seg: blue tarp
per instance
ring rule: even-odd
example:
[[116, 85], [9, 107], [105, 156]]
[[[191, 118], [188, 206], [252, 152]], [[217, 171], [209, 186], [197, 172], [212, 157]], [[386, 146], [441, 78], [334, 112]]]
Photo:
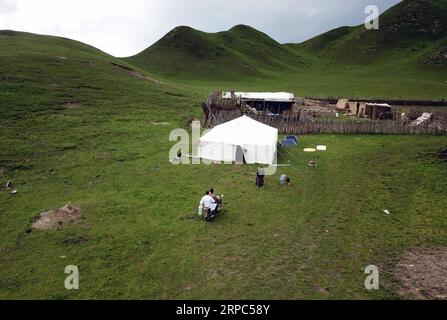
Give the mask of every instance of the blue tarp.
[[286, 139], [281, 141], [281, 145], [284, 147], [293, 147], [298, 145], [296, 140], [292, 139]]
[[292, 136], [288, 136], [284, 139], [290, 140], [294, 140], [296, 143], [297, 144], [299, 143], [298, 138], [294, 135], [290, 135]]

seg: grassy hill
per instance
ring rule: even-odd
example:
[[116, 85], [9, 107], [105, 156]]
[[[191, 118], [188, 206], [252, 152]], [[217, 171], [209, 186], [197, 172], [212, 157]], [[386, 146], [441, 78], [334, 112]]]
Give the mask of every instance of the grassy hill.
[[[0, 68], [2, 96], [2, 112], [7, 113], [12, 117], [21, 113], [33, 111], [58, 110], [64, 110], [64, 106], [72, 104], [86, 110], [93, 104], [102, 101], [106, 104], [110, 99], [121, 99], [127, 103], [130, 101], [128, 95], [132, 96], [137, 91], [138, 97], [146, 95], [150, 97], [159, 94], [169, 94], [175, 90], [172, 85], [163, 84], [156, 79], [150, 77], [148, 73], [141, 70], [90, 46], [71, 40], [62, 38], [10, 31], [0, 31], [0, 43], [2, 47], [0, 54], [1, 61]], [[124, 104], [122, 108], [127, 109], [128, 105]]]
[[341, 27], [299, 44], [280, 44], [263, 33], [247, 26], [236, 26], [228, 31], [216, 33], [204, 33], [188, 27], [178, 27], [152, 46], [139, 54], [125, 60], [160, 77], [183, 83], [194, 90], [201, 90], [205, 93], [217, 89], [253, 90], [254, 86], [269, 91], [291, 91], [299, 95], [398, 98], [420, 98], [424, 99], [445, 98], [447, 66], [446, 60], [447, 48], [447, 22], [446, 0], [437, 1], [427, 0], [405, 0], [381, 15], [379, 30], [366, 30], [364, 25], [353, 27]]
[[[380, 16], [380, 28], [376, 30], [368, 30], [362, 25], [355, 27], [341, 27], [294, 46], [298, 50], [308, 51], [321, 57], [328, 58], [341, 64], [383, 64], [392, 65], [408, 63], [434, 63], [433, 57], [441, 51], [446, 49], [447, 41], [447, 1], [421, 0], [405, 0], [388, 10]], [[439, 64], [447, 65], [447, 58], [438, 61]]]
[[223, 79], [246, 78], [247, 76], [260, 77], [268, 70], [285, 70], [291, 65], [296, 65], [299, 61], [294, 53], [266, 35], [248, 26], [240, 25], [224, 32], [214, 33], [206, 33], [187, 27], [177, 27], [152, 46], [133, 57], [125, 59], [131, 63], [158, 74], [183, 79], [193, 79], [198, 76], [211, 79]]

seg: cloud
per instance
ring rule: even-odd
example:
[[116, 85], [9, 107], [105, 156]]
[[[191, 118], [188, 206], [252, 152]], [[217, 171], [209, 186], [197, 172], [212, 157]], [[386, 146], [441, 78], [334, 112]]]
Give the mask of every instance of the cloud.
[[13, 0], [0, 0], [0, 15], [5, 15], [10, 14], [19, 9], [16, 2]]
[[68, 37], [90, 44], [116, 56], [127, 56], [135, 54], [152, 44], [177, 25], [186, 25], [208, 32], [227, 30], [237, 24], [246, 24], [265, 32], [280, 42], [300, 42], [341, 25], [354, 25], [363, 23], [365, 16], [364, 10], [367, 5], [376, 5], [383, 11], [400, 1], [398, 0], [231, 0], [212, 1], [206, 0], [124, 0], [15, 0], [0, 0], [0, 29], [8, 29]]
[[321, 11], [319, 8], [310, 8], [305, 14], [307, 19], [309, 20], [313, 18], [318, 15]]

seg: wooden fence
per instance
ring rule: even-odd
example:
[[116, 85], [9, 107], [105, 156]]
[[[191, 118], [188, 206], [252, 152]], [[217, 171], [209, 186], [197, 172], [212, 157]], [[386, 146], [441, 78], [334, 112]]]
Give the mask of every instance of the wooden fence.
[[337, 104], [339, 99], [349, 99], [349, 101], [360, 101], [370, 103], [385, 103], [389, 104], [393, 106], [403, 106], [424, 107], [447, 107], [447, 99], [431, 100], [425, 100], [403, 99], [390, 99], [382, 98], [384, 99], [371, 98], [349, 97], [315, 97], [306, 97], [305, 99], [322, 101], [320, 102], [331, 104]]
[[[447, 134], [447, 119], [439, 119], [429, 126], [425, 126], [411, 127], [408, 122], [397, 120], [379, 120], [353, 119], [345, 120], [334, 118], [316, 118], [310, 119], [305, 117], [305, 115], [300, 112], [294, 114], [278, 116], [270, 116], [263, 114], [250, 114], [249, 116], [255, 120], [276, 128], [283, 134], [294, 134], [298, 135], [313, 134], [390, 134], [443, 135]], [[237, 118], [245, 114], [240, 110], [209, 110], [205, 114], [204, 126], [210, 128]]]

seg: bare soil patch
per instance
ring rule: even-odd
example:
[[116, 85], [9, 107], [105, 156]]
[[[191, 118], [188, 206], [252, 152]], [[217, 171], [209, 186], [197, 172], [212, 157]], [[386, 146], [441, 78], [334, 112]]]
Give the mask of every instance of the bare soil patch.
[[64, 109], [77, 109], [81, 107], [81, 104], [80, 103], [72, 102], [67, 102], [69, 103], [65, 103], [61, 105]]
[[139, 79], [148, 80], [158, 84], [162, 83], [158, 80], [148, 76], [140, 72], [125, 66], [119, 65], [121, 64], [112, 63], [112, 65], [127, 72], [130, 75], [139, 78]]
[[435, 299], [447, 300], [447, 279], [446, 275], [447, 265], [447, 247], [416, 247], [404, 253], [396, 267], [394, 273], [395, 277], [400, 281], [401, 287], [399, 293], [410, 299], [422, 300]]
[[321, 294], [325, 295], [329, 294], [329, 291], [326, 289], [317, 284], [315, 284], [314, 286], [313, 284], [313, 289], [317, 292]]
[[79, 221], [82, 217], [81, 210], [78, 208], [70, 204], [63, 207], [58, 209], [54, 209], [47, 212], [41, 213], [35, 220], [32, 226], [33, 229], [38, 230], [47, 230], [59, 228], [72, 223]]

